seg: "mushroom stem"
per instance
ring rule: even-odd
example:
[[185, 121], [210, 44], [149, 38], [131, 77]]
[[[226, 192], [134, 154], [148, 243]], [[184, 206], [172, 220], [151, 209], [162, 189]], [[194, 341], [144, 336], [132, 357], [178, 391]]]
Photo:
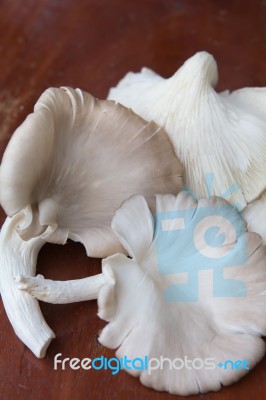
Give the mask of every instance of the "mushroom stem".
[[63, 304], [97, 299], [100, 287], [106, 282], [102, 273], [94, 276], [82, 279], [63, 281], [55, 281], [46, 279], [41, 275], [37, 275], [36, 277], [16, 276], [17, 287], [39, 300], [55, 304]]
[[37, 300], [31, 297], [29, 294], [19, 290], [14, 280], [15, 275], [26, 274], [31, 276], [35, 275], [37, 256], [40, 249], [46, 242], [39, 237], [24, 242], [17, 233], [16, 228], [21, 219], [21, 214], [18, 214], [11, 218], [7, 218], [1, 230], [0, 241], [0, 286], [3, 303], [8, 317], [17, 335], [22, 341], [37, 357], [41, 358], [45, 356], [45, 353], [51, 341], [55, 336], [53, 332], [46, 323], [43, 317]]

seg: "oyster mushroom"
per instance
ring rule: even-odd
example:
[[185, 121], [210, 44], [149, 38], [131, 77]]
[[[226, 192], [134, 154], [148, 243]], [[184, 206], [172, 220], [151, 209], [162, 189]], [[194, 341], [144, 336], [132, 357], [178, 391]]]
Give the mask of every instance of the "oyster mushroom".
[[245, 209], [246, 205], [256, 199], [266, 189], [266, 88], [244, 88], [231, 93], [227, 91], [219, 94], [213, 89], [218, 79], [218, 72], [216, 63], [213, 57], [207, 52], [199, 52], [185, 62], [183, 66], [169, 79], [165, 79], [148, 69], [144, 67], [139, 74], [130, 72], [118, 83], [117, 87], [111, 88], [108, 97], [130, 108], [147, 120], [152, 120], [165, 129], [171, 139], [177, 154], [183, 164], [186, 184], [198, 198], [209, 196], [208, 189], [205, 184], [206, 175], [211, 174], [214, 178], [212, 184], [212, 194], [222, 197], [226, 197], [231, 204], [235, 204], [239, 210]]
[[177, 193], [182, 187], [181, 166], [173, 151], [172, 146], [165, 132], [154, 123], [148, 123], [131, 111], [111, 101], [99, 101], [89, 94], [78, 89], [63, 88], [59, 89], [52, 88], [45, 91], [35, 105], [34, 110], [12, 136], [3, 157], [0, 172], [0, 202], [8, 216], [0, 237], [0, 282], [2, 298], [9, 318], [18, 336], [38, 357], [42, 357], [53, 335], [43, 319], [38, 306], [26, 293], [21, 293], [15, 285], [14, 278], [18, 273], [35, 275], [36, 259], [40, 247], [46, 242], [64, 244], [68, 238], [83, 243], [89, 257], [103, 257], [124, 250], [110, 227], [113, 214], [123, 201], [134, 194], [142, 193], [153, 208], [154, 193]]
[[[129, 359], [149, 357], [149, 370], [125, 369], [129, 374], [139, 377], [142, 384], [160, 391], [167, 391], [174, 394], [185, 395], [217, 390], [236, 381], [256, 365], [265, 353], [265, 345], [260, 336], [266, 334], [266, 264], [265, 249], [258, 234], [247, 232], [246, 225], [237, 210], [224, 200], [217, 198], [196, 200], [189, 194], [182, 192], [176, 195], [157, 196], [156, 216], [154, 220], [143, 196], [135, 196], [125, 202], [115, 214], [112, 223], [112, 228], [132, 259], [122, 254], [116, 254], [103, 260], [102, 268], [103, 273], [92, 278], [99, 282], [98, 303], [98, 315], [108, 323], [101, 333], [99, 340], [105, 346], [116, 350], [118, 359], [125, 356]], [[59, 302], [77, 301], [81, 290], [80, 301], [86, 298], [85, 292], [88, 287], [88, 299], [92, 298], [90, 288], [90, 278], [77, 281], [61, 282], [52, 282], [40, 277], [31, 278], [21, 277], [17, 280], [19, 287], [41, 300]], [[246, 368], [225, 369], [227, 360], [242, 360], [246, 362]], [[190, 360], [189, 368], [181, 367], [181, 360]], [[165, 360], [162, 368], [155, 368], [158, 362], [163, 356]], [[212, 367], [206, 364], [212, 360]]]

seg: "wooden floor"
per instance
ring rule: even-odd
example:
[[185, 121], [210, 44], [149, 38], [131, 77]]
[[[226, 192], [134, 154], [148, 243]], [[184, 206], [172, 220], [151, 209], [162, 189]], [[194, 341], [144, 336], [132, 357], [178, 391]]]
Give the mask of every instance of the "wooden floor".
[[[212, 53], [218, 61], [220, 73], [219, 90], [234, 89], [244, 86], [266, 86], [266, 0], [246, 0], [111, 0], [1, 0], [0, 5], [0, 143], [1, 155], [14, 130], [32, 109], [33, 105], [43, 90], [50, 86], [70, 86], [82, 88], [101, 98], [105, 98], [109, 87], [113, 85], [129, 70], [137, 71], [144, 65], [152, 68], [164, 76], [169, 76], [190, 56], [199, 50], [206, 50]], [[9, 400], [51, 400], [142, 399], [165, 400], [179, 398], [150, 390], [142, 386], [139, 381], [122, 372], [113, 377], [110, 372], [72, 371], [53, 371], [53, 356], [60, 352], [66, 357], [91, 358], [102, 355], [112, 357], [115, 352], [107, 350], [97, 343], [97, 333], [105, 324], [96, 317], [97, 307], [95, 301], [69, 305], [56, 305], [42, 304], [43, 315], [58, 337], [51, 344], [45, 359], [39, 360], [17, 339], [7, 319], [1, 302], [0, 307], [0, 399]], [[81, 245], [70, 243], [65, 246], [46, 245], [38, 256], [38, 271], [53, 279], [75, 279], [100, 272], [100, 261], [87, 258]], [[249, 375], [239, 382], [216, 393], [189, 397], [186, 399], [219, 400], [266, 400], [266, 360], [264, 359]], [[2, 210], [0, 223], [4, 222], [4, 214]]]

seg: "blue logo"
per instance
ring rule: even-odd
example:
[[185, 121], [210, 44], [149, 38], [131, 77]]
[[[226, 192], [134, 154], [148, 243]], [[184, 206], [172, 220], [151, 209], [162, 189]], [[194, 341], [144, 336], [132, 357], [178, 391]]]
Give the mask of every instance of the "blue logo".
[[[164, 292], [165, 300], [171, 302], [195, 302], [199, 300], [199, 290], [198, 283], [200, 270], [212, 270], [213, 278], [213, 297], [240, 297], [248, 295], [245, 284], [238, 280], [224, 278], [225, 268], [240, 267], [246, 264], [247, 260], [245, 229], [244, 221], [235, 207], [226, 203], [221, 199], [217, 198], [214, 200], [204, 200], [197, 203], [193, 207], [182, 209], [177, 205], [177, 209], [165, 212], [158, 212], [155, 216], [155, 241], [159, 274], [166, 275], [182, 273], [187, 273], [187, 282], [175, 284], [166, 288]], [[183, 192], [181, 196], [191, 196], [191, 194]]]

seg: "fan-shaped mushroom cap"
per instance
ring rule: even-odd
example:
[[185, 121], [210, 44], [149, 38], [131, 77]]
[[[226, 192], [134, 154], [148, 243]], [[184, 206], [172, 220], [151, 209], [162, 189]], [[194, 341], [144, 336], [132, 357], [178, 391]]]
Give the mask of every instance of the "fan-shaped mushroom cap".
[[123, 201], [134, 194], [143, 194], [151, 206], [154, 193], [177, 193], [182, 187], [181, 166], [174, 154], [171, 144], [165, 133], [153, 123], [148, 123], [131, 111], [111, 101], [101, 101], [78, 89], [63, 88], [46, 90], [35, 105], [34, 111], [15, 132], [4, 154], [0, 171], [0, 197], [1, 205], [10, 217], [23, 209], [27, 210], [24, 225], [18, 231], [22, 238], [27, 239], [42, 234], [46, 241], [64, 244], [68, 238], [82, 242], [85, 246], [89, 256], [100, 257], [112, 254], [122, 248], [110, 228], [113, 213]]
[[[194, 361], [193, 368], [180, 368], [180, 361], [174, 365], [178, 368], [170, 367], [169, 360], [164, 362], [163, 368], [139, 371], [135, 369], [127, 370], [132, 375], [139, 376], [142, 383], [157, 390], [183, 395], [220, 389], [221, 385], [229, 385], [249, 371], [263, 356], [265, 349], [264, 341], [259, 337], [266, 334], [266, 254], [259, 235], [248, 232], [240, 214], [230, 205], [220, 199], [215, 198], [197, 201], [183, 191], [177, 196], [157, 196], [157, 203], [155, 224], [144, 197], [136, 196], [126, 201], [113, 218], [112, 227], [132, 258], [117, 254], [103, 260], [103, 272], [106, 283], [101, 286], [98, 297], [99, 316], [109, 322], [100, 335], [99, 340], [102, 344], [110, 348], [118, 348], [116, 354], [119, 359], [125, 356], [132, 360], [137, 357], [178, 359]], [[233, 360], [246, 360], [249, 368], [235, 368], [229, 371], [223, 367], [228, 359]], [[206, 364], [214, 362], [213, 368]]]
[[154, 121], [166, 130], [184, 167], [186, 184], [198, 197], [205, 197], [209, 195], [205, 182], [206, 174], [214, 174], [213, 189], [212, 194], [226, 198], [240, 210], [260, 195], [266, 187], [266, 88], [245, 88], [231, 93], [227, 92], [217, 94], [213, 88], [218, 79], [217, 65], [213, 57], [206, 52], [199, 52], [185, 62], [183, 66], [169, 79], [165, 79], [144, 67], [140, 73], [129, 73], [118, 83], [117, 87], [111, 89], [108, 97], [130, 108], [147, 120]]
[[46, 90], [36, 104], [33, 112], [17, 130], [12, 137], [4, 154], [0, 170], [0, 203], [9, 216], [0, 234], [0, 263], [1, 293], [8, 316], [18, 336], [38, 357], [43, 357], [47, 347], [54, 335], [44, 321], [37, 302], [17, 288], [14, 278], [17, 274], [34, 276], [38, 251], [45, 242], [65, 243], [68, 238], [84, 243], [88, 256], [103, 257], [124, 249], [110, 227], [113, 214], [123, 201], [134, 194], [142, 193], [152, 207], [154, 193], [176, 193], [181, 189], [182, 183], [181, 165], [175, 155], [170, 141], [164, 131], [153, 123], [148, 123], [131, 111], [111, 101], [101, 101], [78, 89], [63, 88]]

